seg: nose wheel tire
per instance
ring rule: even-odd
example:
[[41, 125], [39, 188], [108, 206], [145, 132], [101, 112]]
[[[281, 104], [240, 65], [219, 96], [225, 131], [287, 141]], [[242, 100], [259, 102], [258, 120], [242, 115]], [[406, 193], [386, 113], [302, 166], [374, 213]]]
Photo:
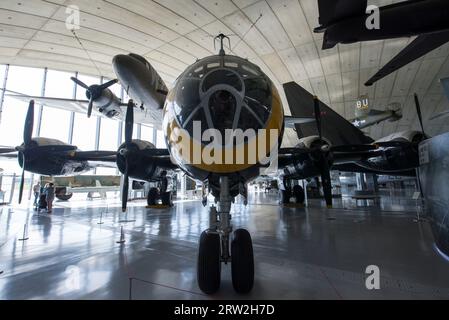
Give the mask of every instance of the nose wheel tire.
[[157, 204], [157, 201], [159, 192], [157, 188], [151, 188], [148, 193], [147, 198], [147, 203], [149, 206], [153, 206]]
[[251, 237], [248, 231], [243, 229], [239, 229], [234, 232], [234, 237], [231, 243], [231, 253], [232, 281], [235, 292], [243, 294], [248, 293], [252, 290], [254, 283], [254, 261], [252, 241]]
[[204, 231], [201, 235], [200, 239], [197, 270], [197, 276], [199, 288], [206, 294], [212, 294], [218, 291], [220, 287], [221, 277], [220, 240], [220, 236], [217, 234]]

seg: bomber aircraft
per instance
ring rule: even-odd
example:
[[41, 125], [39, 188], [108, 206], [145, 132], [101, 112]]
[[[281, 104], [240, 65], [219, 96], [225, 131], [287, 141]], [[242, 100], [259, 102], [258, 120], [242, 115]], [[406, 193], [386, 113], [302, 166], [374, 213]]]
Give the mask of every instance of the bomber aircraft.
[[[332, 206], [330, 170], [334, 167], [342, 166], [349, 171], [392, 172], [408, 172], [416, 168], [418, 160], [417, 143], [424, 138], [424, 134], [404, 134], [387, 141], [375, 142], [295, 83], [284, 84], [289, 105], [298, 105], [301, 113], [286, 118], [278, 90], [260, 68], [246, 59], [226, 54], [222, 43], [226, 36], [220, 33], [221, 48], [219, 54], [200, 59], [183, 71], [169, 91], [156, 71], [145, 58], [135, 54], [115, 56], [112, 63], [119, 82], [131, 98], [123, 109], [123, 104], [108, 88], [114, 81], [102, 86], [88, 86], [74, 80], [86, 89], [89, 101], [72, 101], [32, 97], [24, 131], [24, 143], [16, 148], [3, 148], [0, 153], [7, 154], [18, 151], [19, 162], [23, 169], [39, 174], [56, 175], [80, 173], [96, 162], [115, 162], [124, 177], [122, 207], [126, 212], [128, 196], [129, 178], [146, 181], [157, 180], [162, 171], [180, 169], [194, 179], [203, 183], [216, 200], [210, 207], [210, 227], [200, 235], [197, 265], [197, 278], [200, 289], [208, 295], [220, 290], [221, 264], [231, 264], [233, 288], [241, 294], [252, 290], [254, 282], [254, 262], [252, 242], [249, 232], [243, 229], [233, 230], [231, 212], [232, 203], [238, 195], [247, 196], [247, 184], [269, 168], [273, 174], [291, 178], [307, 178], [321, 176], [326, 204]], [[125, 120], [125, 141], [118, 151], [95, 151], [83, 152], [60, 141], [31, 137], [34, 102], [55, 106], [61, 103], [65, 107], [75, 104], [91, 115], [91, 110], [106, 116]], [[148, 117], [150, 122], [160, 121], [168, 149], [158, 149], [149, 142], [131, 139], [137, 112], [139, 121]], [[295, 148], [280, 148], [285, 129], [294, 125], [300, 138], [300, 142]], [[19, 100], [31, 99], [27, 96], [14, 94]], [[114, 106], [114, 112], [108, 112], [110, 106]]]

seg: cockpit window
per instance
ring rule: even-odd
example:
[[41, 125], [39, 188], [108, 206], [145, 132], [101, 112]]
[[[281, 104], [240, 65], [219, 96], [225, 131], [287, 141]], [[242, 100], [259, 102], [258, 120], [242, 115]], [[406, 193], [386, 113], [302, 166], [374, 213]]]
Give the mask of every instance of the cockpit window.
[[271, 114], [273, 96], [272, 95], [272, 82], [258, 67], [244, 59], [233, 56], [213, 56], [198, 61], [184, 72], [178, 79], [175, 86], [174, 109], [180, 126], [192, 133], [193, 121], [200, 121], [203, 129], [217, 129], [224, 135], [226, 129], [239, 129], [246, 130], [251, 128], [256, 130], [264, 128]]

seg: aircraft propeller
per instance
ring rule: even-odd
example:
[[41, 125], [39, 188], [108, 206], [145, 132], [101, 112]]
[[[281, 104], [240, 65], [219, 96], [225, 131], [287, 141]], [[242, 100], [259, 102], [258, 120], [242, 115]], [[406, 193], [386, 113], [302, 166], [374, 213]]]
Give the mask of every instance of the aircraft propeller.
[[134, 104], [133, 100], [129, 100], [128, 104], [127, 109], [125, 124], [125, 149], [120, 150], [121, 154], [125, 160], [125, 168], [123, 185], [122, 194], [122, 211], [125, 212], [127, 207], [129, 187], [129, 151], [132, 143], [134, 123]]
[[25, 180], [26, 162], [26, 152], [27, 148], [31, 146], [33, 141], [32, 142], [32, 138], [34, 123], [34, 113], [35, 101], [31, 100], [29, 104], [24, 127], [23, 137], [24, 143], [20, 146], [15, 148], [14, 150], [19, 152], [21, 156], [22, 162], [22, 170], [20, 186], [19, 191], [19, 204], [22, 202], [24, 185]]
[[89, 100], [88, 111], [88, 118], [90, 118], [92, 114], [93, 106], [94, 101], [102, 96], [104, 90], [105, 90], [117, 83], [118, 83], [118, 80], [116, 79], [100, 85], [95, 85], [89, 86], [80, 80], [74, 77], [71, 77], [71, 80], [83, 88], [86, 89], [86, 95]]
[[423, 136], [426, 136], [424, 128], [422, 115], [420, 103], [419, 99], [417, 94], [415, 92], [414, 97], [415, 105], [417, 113], [418, 118], [422, 132]]

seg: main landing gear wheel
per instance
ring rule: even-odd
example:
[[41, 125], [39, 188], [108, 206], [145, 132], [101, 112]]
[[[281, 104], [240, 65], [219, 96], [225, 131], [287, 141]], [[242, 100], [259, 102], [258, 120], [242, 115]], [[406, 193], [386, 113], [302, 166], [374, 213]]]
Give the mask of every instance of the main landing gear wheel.
[[148, 193], [147, 199], [147, 203], [149, 206], [153, 206], [156, 205], [158, 197], [158, 194], [159, 192], [157, 188], [151, 188]]
[[239, 229], [234, 232], [234, 237], [231, 243], [231, 254], [232, 280], [233, 286], [236, 292], [242, 294], [248, 293], [252, 290], [254, 283], [254, 260], [252, 242], [251, 236], [247, 230]]
[[304, 204], [305, 199], [304, 190], [301, 186], [297, 185], [296, 184], [293, 188], [293, 196], [295, 197], [297, 205], [298, 204]]
[[170, 192], [164, 192], [166, 193], [162, 193], [161, 196], [162, 205], [171, 207], [173, 206], [172, 197], [172, 193]]
[[218, 291], [220, 287], [221, 275], [220, 238], [219, 234], [206, 231], [204, 231], [200, 238], [197, 271], [198, 284], [201, 290], [202, 291], [207, 294], [212, 294]]

